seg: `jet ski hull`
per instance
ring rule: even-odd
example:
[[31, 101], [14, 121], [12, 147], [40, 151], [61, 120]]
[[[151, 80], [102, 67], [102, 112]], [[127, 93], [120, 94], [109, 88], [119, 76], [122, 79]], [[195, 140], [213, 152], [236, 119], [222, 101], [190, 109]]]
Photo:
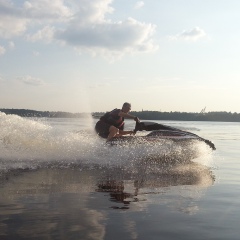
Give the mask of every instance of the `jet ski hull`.
[[134, 136], [118, 137], [114, 138], [109, 142], [114, 145], [126, 143], [154, 143], [161, 142], [164, 140], [170, 140], [180, 142], [189, 143], [193, 141], [198, 141], [206, 143], [212, 150], [216, 150], [215, 146], [212, 142], [197, 135], [193, 133], [185, 131], [165, 125], [152, 122], [141, 122], [136, 124], [134, 132], [141, 131], [147, 131], [151, 132], [144, 136]]

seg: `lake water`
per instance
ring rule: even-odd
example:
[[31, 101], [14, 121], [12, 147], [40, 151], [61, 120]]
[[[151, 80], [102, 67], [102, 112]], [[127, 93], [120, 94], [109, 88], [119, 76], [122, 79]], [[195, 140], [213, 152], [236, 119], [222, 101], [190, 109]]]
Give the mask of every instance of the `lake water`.
[[[156, 121], [175, 127], [190, 131], [214, 142], [217, 150], [212, 152], [205, 143], [193, 143], [188, 146], [184, 146], [167, 140], [157, 145], [113, 146], [106, 145], [104, 141], [95, 136], [92, 129], [96, 120], [88, 119], [31, 119], [0, 113], [0, 240], [13, 239], [122, 239], [175, 239], [182, 240], [203, 239], [230, 240], [239, 239], [240, 231], [239, 225], [240, 219], [240, 123], [206, 122]], [[134, 129], [134, 121], [126, 121], [126, 129]]]

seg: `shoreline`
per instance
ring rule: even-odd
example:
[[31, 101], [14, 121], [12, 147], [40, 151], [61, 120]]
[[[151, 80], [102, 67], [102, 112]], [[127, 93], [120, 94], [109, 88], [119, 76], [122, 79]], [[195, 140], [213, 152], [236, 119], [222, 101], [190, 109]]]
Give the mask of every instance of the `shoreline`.
[[[169, 112], [149, 111], [132, 111], [131, 114], [136, 116], [142, 120], [152, 120], [175, 121], [194, 121], [227, 122], [240, 122], [240, 113], [222, 112], [206, 112], [202, 113], [182, 112]], [[95, 119], [99, 118], [105, 113], [103, 112], [81, 113], [74, 113], [58, 111], [59, 112], [51, 111], [42, 111], [23, 109], [2, 109], [1, 107], [0, 111], [8, 115], [13, 114], [22, 117], [30, 117], [45, 118], [43, 117], [52, 118], [89, 118], [90, 116]]]

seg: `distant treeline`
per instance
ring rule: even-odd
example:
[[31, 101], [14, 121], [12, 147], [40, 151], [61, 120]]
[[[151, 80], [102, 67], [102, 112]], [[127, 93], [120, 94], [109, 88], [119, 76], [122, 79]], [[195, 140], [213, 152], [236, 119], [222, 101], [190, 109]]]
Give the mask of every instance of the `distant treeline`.
[[224, 112], [217, 112], [197, 113], [177, 112], [166, 112], [148, 111], [145, 111], [141, 112], [133, 112], [131, 113], [137, 116], [141, 119], [158, 120], [169, 120], [190, 121], [214, 121], [233, 122], [240, 122], [240, 114], [238, 113]]
[[[138, 112], [134, 111], [130, 113], [136, 116], [143, 120], [167, 120], [190, 121], [211, 121], [234, 122], [240, 122], [240, 113], [222, 112], [216, 112], [198, 113], [176, 112], [170, 112], [148, 111], [140, 111]], [[61, 118], [76, 118], [89, 117], [90, 113], [78, 113], [60, 112], [44, 111], [40, 111], [24, 109], [0, 109], [0, 111], [9, 114], [13, 114], [18, 115], [24, 117], [38, 117]], [[93, 112], [91, 115], [96, 118], [98, 118], [106, 112]]]
[[[212, 121], [233, 122], [240, 122], [240, 113], [222, 112], [216, 112], [198, 113], [178, 112], [169, 112], [149, 111], [141, 111], [137, 112], [132, 110], [131, 114], [136, 116], [140, 118], [142, 120], [168, 120], [189, 121]], [[93, 114], [95, 117], [103, 115], [105, 113], [98, 112]]]
[[91, 114], [87, 113], [74, 113], [64, 112], [58, 111], [60, 112], [48, 111], [40, 111], [24, 109], [0, 109], [0, 111], [5, 113], [6, 114], [14, 114], [23, 117], [40, 117], [59, 118], [76, 118], [87, 117]]

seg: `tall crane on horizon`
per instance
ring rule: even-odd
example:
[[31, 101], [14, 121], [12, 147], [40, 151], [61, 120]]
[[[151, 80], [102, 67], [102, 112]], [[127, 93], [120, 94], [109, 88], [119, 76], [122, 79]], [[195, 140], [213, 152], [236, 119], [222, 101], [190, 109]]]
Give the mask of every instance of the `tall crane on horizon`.
[[205, 107], [201, 110], [200, 114], [205, 114], [206, 107]]

